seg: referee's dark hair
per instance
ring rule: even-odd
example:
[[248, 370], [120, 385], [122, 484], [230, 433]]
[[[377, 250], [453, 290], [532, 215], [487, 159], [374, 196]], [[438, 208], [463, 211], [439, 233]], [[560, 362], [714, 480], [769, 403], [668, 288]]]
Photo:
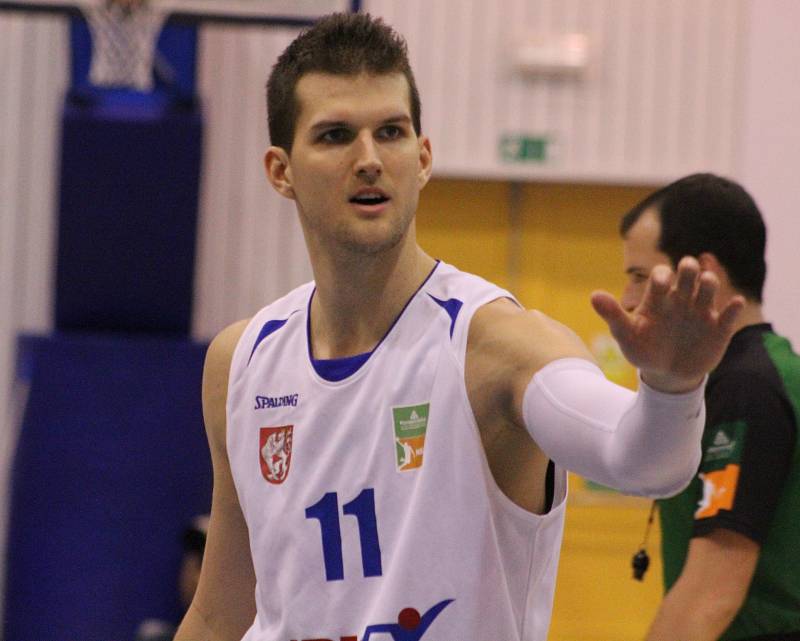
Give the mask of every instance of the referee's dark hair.
[[760, 303], [762, 299], [766, 270], [765, 255], [766, 231], [762, 216], [755, 202], [742, 186], [731, 180], [709, 173], [697, 173], [682, 178], [653, 193], [628, 212], [621, 220], [620, 231], [623, 238], [646, 210], [654, 208], [660, 216], [661, 228], [658, 250], [669, 256], [674, 268], [682, 257], [688, 255], [696, 257], [705, 252], [713, 254], [725, 269], [733, 286], [746, 297]]

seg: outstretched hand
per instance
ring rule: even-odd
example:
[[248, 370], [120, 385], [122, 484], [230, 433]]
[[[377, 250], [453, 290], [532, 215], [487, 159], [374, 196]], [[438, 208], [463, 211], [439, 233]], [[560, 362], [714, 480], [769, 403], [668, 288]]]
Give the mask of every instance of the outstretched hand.
[[705, 375], [717, 365], [723, 356], [734, 329], [735, 320], [745, 303], [741, 296], [734, 296], [722, 310], [715, 310], [713, 302], [719, 283], [716, 276], [708, 271], [702, 272], [697, 259], [685, 256], [679, 263], [676, 274], [666, 265], [656, 266], [651, 272], [642, 301], [632, 313], [626, 312], [612, 295], [603, 291], [593, 292], [591, 299], [594, 309], [606, 322], [626, 358], [641, 371], [643, 380], [657, 389], [668, 392], [687, 391], [697, 386]]

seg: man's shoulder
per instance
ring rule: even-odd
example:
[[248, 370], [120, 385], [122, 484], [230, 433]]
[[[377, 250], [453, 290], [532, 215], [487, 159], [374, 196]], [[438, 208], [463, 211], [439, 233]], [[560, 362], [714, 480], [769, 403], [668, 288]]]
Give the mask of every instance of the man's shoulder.
[[309, 281], [298, 286], [276, 299], [262, 307], [252, 318], [255, 320], [266, 315], [274, 315], [289, 314], [301, 309], [306, 308], [315, 289], [315, 281]]
[[789, 339], [776, 332], [770, 328], [770, 330], [764, 333], [762, 339], [764, 347], [769, 354], [772, 361], [779, 369], [784, 369], [794, 373], [795, 378], [800, 382], [800, 356]]
[[765, 323], [744, 328], [732, 341], [720, 365], [710, 376], [709, 389], [724, 390], [725, 395], [738, 393], [751, 395], [770, 388], [783, 389], [787, 379], [795, 379], [800, 386], [800, 358], [787, 339], [774, 331], [770, 325]]
[[427, 293], [435, 298], [443, 300], [455, 300], [479, 306], [497, 298], [508, 298], [514, 300], [513, 295], [504, 288], [476, 274], [461, 270], [450, 264], [439, 261], [431, 277], [422, 287]]
[[711, 373], [706, 390], [707, 426], [714, 434], [718, 424], [759, 425], [759, 433], [770, 434], [787, 426], [797, 426], [800, 406], [800, 358], [792, 350], [788, 341], [776, 333], [766, 323], [746, 328], [743, 334], [737, 335], [719, 367]]
[[240, 340], [248, 325], [252, 319], [247, 318], [232, 323], [219, 332], [210, 343], [206, 356], [205, 368], [207, 377], [208, 375], [226, 378], [229, 370], [233, 355]]
[[300, 312], [304, 312], [307, 308], [314, 290], [314, 282], [308, 282], [292, 290], [283, 296], [258, 310], [251, 318], [233, 324], [221, 331], [212, 343], [219, 342], [219, 349], [227, 359], [228, 363], [233, 363], [235, 367], [239, 368], [248, 361], [256, 347], [266, 338], [286, 325], [291, 317], [300, 318]]

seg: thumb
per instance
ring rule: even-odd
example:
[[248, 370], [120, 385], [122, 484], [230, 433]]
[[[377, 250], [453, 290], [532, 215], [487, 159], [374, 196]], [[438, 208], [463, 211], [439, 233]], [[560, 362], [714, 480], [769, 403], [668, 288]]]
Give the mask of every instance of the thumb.
[[625, 324], [627, 320], [627, 314], [613, 295], [605, 291], [599, 290], [592, 293], [591, 298], [591, 302], [592, 306], [596, 312], [609, 326], [613, 333], [617, 329], [621, 329]]

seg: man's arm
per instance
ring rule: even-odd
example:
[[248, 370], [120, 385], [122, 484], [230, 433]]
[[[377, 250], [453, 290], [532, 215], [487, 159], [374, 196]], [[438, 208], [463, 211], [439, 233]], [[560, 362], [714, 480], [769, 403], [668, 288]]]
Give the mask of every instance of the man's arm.
[[711, 305], [718, 284], [712, 273], [701, 273], [696, 259], [682, 259], [676, 276], [667, 267], [653, 269], [643, 303], [629, 315], [610, 294], [596, 293], [591, 303], [607, 322], [626, 356], [640, 371], [647, 385], [637, 394], [608, 382], [591, 362], [591, 355], [575, 333], [540, 313], [520, 310], [509, 301], [499, 299], [477, 311], [470, 327], [466, 374], [470, 400], [481, 430], [494, 475], [520, 448], [497, 453], [489, 450], [510, 429], [533, 439], [537, 471], [518, 474], [530, 484], [543, 476], [542, 453], [557, 463], [588, 478], [626, 492], [656, 496], [672, 495], [689, 481], [698, 463], [702, 425], [702, 381], [707, 372], [719, 362], [727, 345], [742, 301], [737, 299], [718, 315]]
[[250, 552], [247, 527], [238, 500], [232, 477], [226, 449], [226, 404], [229, 370], [234, 348], [246, 325], [246, 320], [224, 329], [212, 342], [206, 357], [203, 376], [203, 412], [213, 465], [213, 492], [208, 534], [198, 587], [189, 609], [175, 637], [175, 641], [239, 641], [253, 621], [255, 614], [255, 579]]
[[693, 538], [690, 543], [686, 562], [679, 578], [664, 598], [647, 636], [646, 641], [715, 641], [730, 625], [744, 601], [756, 567], [760, 548], [758, 544], [749, 538], [734, 531], [718, 528], [704, 536]]

